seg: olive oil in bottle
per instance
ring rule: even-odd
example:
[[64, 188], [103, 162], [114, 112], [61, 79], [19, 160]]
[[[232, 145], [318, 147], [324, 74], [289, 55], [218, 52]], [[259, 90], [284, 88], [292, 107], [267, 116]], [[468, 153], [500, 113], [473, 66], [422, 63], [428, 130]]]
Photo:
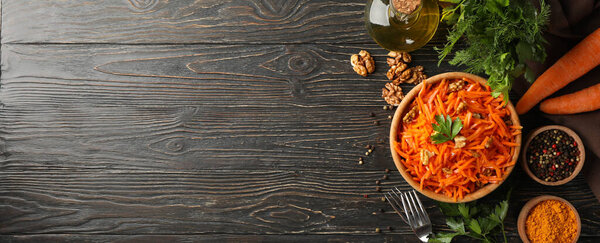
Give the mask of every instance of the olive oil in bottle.
[[394, 51], [413, 51], [425, 45], [433, 36], [437, 29], [439, 21], [439, 10], [437, 0], [368, 0], [365, 10], [365, 22], [369, 35], [381, 46], [386, 49]]

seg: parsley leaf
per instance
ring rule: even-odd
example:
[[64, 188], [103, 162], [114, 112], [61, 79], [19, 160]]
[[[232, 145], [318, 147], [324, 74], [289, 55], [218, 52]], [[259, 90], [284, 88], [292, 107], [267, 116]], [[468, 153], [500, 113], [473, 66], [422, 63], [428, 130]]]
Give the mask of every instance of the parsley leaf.
[[507, 201], [503, 201], [498, 205], [496, 206], [495, 211], [495, 216], [497, 216], [499, 220], [499, 221], [503, 221], [505, 218], [507, 214], [508, 210], [508, 203]]
[[432, 141], [436, 144], [439, 144], [451, 140], [460, 132], [463, 127], [462, 121], [458, 117], [453, 121], [451, 117], [447, 114], [445, 118], [443, 115], [436, 115], [434, 119], [438, 124], [432, 123], [432, 126], [434, 131], [431, 136]]
[[469, 219], [471, 215], [469, 213], [469, 206], [466, 204], [459, 204], [458, 207], [458, 209], [462, 216], [463, 217], [467, 219]]
[[471, 219], [469, 224], [468, 226], [473, 232], [477, 234], [481, 234], [482, 232], [481, 226], [479, 224], [478, 220], [475, 219]]
[[458, 209], [455, 205], [456, 204], [446, 203], [440, 202], [439, 205], [440, 209], [444, 215], [453, 217], [458, 216], [460, 216], [460, 213]]
[[457, 220], [453, 218], [447, 218], [446, 220], [446, 224], [450, 227], [449, 228], [457, 232], [458, 233], [463, 234], [465, 233], [465, 229], [464, 222], [462, 221]]
[[428, 242], [433, 243], [451, 243], [452, 239], [456, 236], [460, 235], [460, 233], [451, 233], [441, 232], [437, 234], [434, 237], [429, 239]]

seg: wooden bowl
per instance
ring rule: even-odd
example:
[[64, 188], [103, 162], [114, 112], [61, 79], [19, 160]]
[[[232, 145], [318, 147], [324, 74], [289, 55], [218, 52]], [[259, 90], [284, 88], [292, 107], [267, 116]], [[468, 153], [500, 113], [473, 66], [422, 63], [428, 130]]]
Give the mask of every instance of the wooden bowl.
[[554, 196], [548, 195], [543, 195], [534, 198], [530, 200], [525, 204], [521, 210], [519, 215], [517, 221], [518, 232], [521, 239], [524, 243], [528, 243], [530, 242], [526, 234], [526, 220], [529, 213], [531, 209], [539, 203], [546, 200], [556, 200], [564, 203], [570, 207], [573, 211], [575, 215], [577, 224], [576, 235], [573, 242], [577, 242], [580, 235], [581, 229], [581, 221], [578, 212], [574, 206], [566, 200], [562, 198]]
[[[500, 186], [502, 182], [508, 177], [514, 168], [514, 165], [507, 168], [507, 172], [504, 176], [503, 181], [498, 184], [489, 184], [475, 191], [464, 196], [463, 199], [457, 199], [457, 201], [445, 195], [436, 193], [430, 190], [425, 189], [421, 190], [419, 185], [420, 184], [412, 180], [411, 175], [404, 170], [406, 170], [405, 166], [401, 163], [401, 157], [394, 149], [392, 145], [390, 148], [394, 162], [398, 170], [408, 184], [412, 186], [415, 190], [432, 199], [439, 201], [451, 203], [459, 203], [468, 202], [479, 199], [487, 195]], [[423, 85], [422, 83], [413, 88], [404, 98], [398, 107], [394, 115], [391, 125], [389, 138], [390, 140], [390, 145], [395, 143], [397, 140], [397, 131], [402, 122], [402, 118], [415, 97], [421, 89]], [[486, 79], [480, 77], [472, 74], [460, 72], [451, 72], [441, 74], [431, 77], [424, 81], [428, 84], [434, 84], [444, 79], [467, 78], [485, 85]], [[520, 126], [520, 121], [512, 103], [508, 102], [507, 107], [511, 114], [511, 120], [514, 125]], [[516, 163], [519, 156], [520, 146], [516, 146], [512, 161]], [[521, 135], [517, 135], [516, 139], [516, 143], [520, 145], [521, 143]]]
[[[563, 126], [555, 125], [546, 126], [540, 127], [530, 132], [527, 137], [526, 141], [522, 155], [522, 167], [526, 172], [529, 177], [541, 184], [551, 186], [555, 186], [562, 185], [570, 181], [578, 175], [582, 168], [585, 160], [585, 150], [582, 142], [579, 136], [575, 132], [568, 128]], [[574, 170], [572, 174], [568, 177], [562, 180], [554, 182], [547, 182], [541, 179], [534, 175], [527, 164], [527, 152], [529, 145], [533, 138], [542, 132], [552, 129], [557, 129], [563, 131], [573, 138], [577, 142], [577, 146], [580, 152], [579, 156], [580, 160]]]

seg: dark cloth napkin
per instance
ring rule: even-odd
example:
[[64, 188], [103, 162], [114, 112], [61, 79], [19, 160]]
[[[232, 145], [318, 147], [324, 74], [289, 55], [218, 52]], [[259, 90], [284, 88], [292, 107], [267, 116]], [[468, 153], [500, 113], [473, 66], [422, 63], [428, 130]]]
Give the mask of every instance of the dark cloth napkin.
[[[548, 42], [546, 46], [547, 58], [544, 63], [528, 63], [537, 76], [539, 76], [569, 50], [585, 37], [600, 27], [600, 0], [545, 0], [551, 7], [550, 23], [545, 37]], [[563, 125], [572, 129], [581, 137], [586, 148], [586, 159], [583, 171], [587, 182], [600, 202], [600, 110], [572, 115], [550, 115], [542, 113], [537, 107], [532, 110], [528, 116], [543, 116], [556, 124]], [[596, 84], [600, 82], [600, 65], [556, 93], [552, 97], [574, 92]], [[529, 86], [527, 82], [521, 79], [514, 83], [513, 91], [522, 96]], [[531, 0], [538, 6], [539, 0]], [[600, 53], [589, 53], [589, 55], [600, 55]]]

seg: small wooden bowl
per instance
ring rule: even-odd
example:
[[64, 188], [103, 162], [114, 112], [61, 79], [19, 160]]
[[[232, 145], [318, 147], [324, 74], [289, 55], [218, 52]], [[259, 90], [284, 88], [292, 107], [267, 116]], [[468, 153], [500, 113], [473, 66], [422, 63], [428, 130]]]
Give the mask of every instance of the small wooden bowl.
[[[420, 184], [412, 180], [411, 175], [404, 170], [406, 170], [405, 166], [401, 163], [401, 157], [394, 149], [392, 145], [390, 148], [394, 162], [398, 170], [408, 184], [412, 186], [415, 190], [428, 197], [434, 200], [451, 203], [461, 203], [473, 201], [481, 198], [489, 194], [502, 184], [514, 169], [514, 165], [507, 168], [507, 172], [504, 176], [502, 182], [495, 184], [489, 184], [475, 191], [464, 196], [463, 199], [457, 199], [457, 201], [445, 195], [436, 193], [430, 190], [425, 189], [421, 190], [419, 185]], [[389, 138], [390, 140], [390, 145], [395, 143], [397, 140], [397, 131], [402, 122], [402, 118], [415, 97], [421, 89], [424, 83], [421, 83], [413, 88], [403, 99], [395, 112], [391, 125]], [[424, 81], [428, 84], [434, 84], [444, 79], [449, 79], [466, 78], [480, 83], [486, 86], [486, 79], [472, 74], [460, 72], [449, 72], [433, 76]], [[511, 102], [506, 105], [511, 114], [511, 120], [514, 125], [520, 126], [520, 122], [517, 114]], [[519, 158], [520, 146], [516, 146], [512, 161], [516, 163], [517, 159]], [[515, 142], [520, 145], [521, 143], [521, 135], [517, 135]]]
[[[579, 136], [575, 132], [568, 128], [563, 126], [555, 125], [549, 125], [540, 127], [530, 132], [527, 138], [522, 155], [522, 166], [525, 171], [529, 177], [541, 184], [551, 186], [555, 186], [562, 185], [569, 182], [578, 175], [582, 168], [585, 160], [585, 150], [582, 142]], [[580, 160], [574, 170], [572, 174], [568, 177], [562, 180], [554, 182], [547, 182], [539, 178], [533, 174], [528, 165], [527, 156], [527, 152], [529, 145], [533, 138], [542, 132], [554, 129], [563, 131], [573, 138], [577, 142], [577, 146], [580, 152], [579, 158]]]
[[564, 199], [559, 197], [548, 195], [543, 195], [534, 198], [530, 200], [525, 204], [521, 210], [519, 215], [517, 221], [518, 232], [521, 239], [524, 243], [528, 243], [530, 242], [527, 236], [526, 231], [526, 220], [528, 215], [532, 208], [542, 201], [551, 200], [556, 200], [564, 203], [569, 206], [574, 213], [576, 218], [577, 226], [576, 235], [573, 242], [577, 242], [580, 235], [581, 229], [581, 222], [580, 217], [577, 210], [571, 203]]

